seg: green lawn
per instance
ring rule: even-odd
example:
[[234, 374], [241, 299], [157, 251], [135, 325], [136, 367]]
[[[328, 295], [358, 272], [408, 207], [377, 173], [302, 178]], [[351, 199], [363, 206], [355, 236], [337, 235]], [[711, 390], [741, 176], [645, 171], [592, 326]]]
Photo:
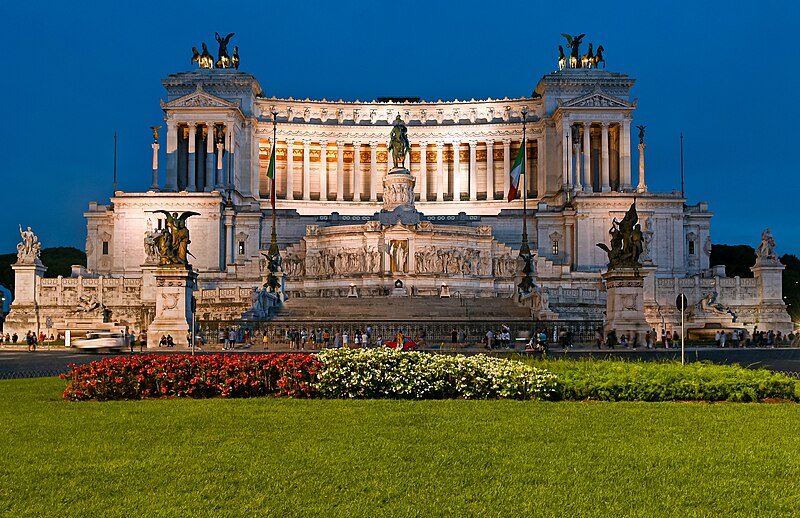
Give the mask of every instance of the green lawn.
[[487, 401], [355, 401], [263, 399], [237, 400], [166, 400], [68, 403], [60, 398], [65, 382], [55, 379], [0, 381], [0, 514], [11, 516], [487, 516], [796, 516], [800, 507], [800, 404], [606, 403]]

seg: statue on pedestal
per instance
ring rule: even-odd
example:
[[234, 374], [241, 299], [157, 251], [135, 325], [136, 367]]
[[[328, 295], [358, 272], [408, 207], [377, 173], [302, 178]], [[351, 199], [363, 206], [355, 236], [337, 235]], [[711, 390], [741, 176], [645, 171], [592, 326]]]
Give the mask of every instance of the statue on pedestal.
[[398, 114], [394, 122], [394, 126], [390, 134], [390, 141], [388, 147], [391, 152], [395, 169], [404, 168], [405, 155], [410, 152], [411, 146], [407, 134], [407, 129], [402, 120]]
[[616, 217], [612, 221], [612, 226], [609, 232], [611, 236], [611, 249], [604, 243], [597, 243], [598, 247], [606, 251], [609, 260], [608, 265], [609, 270], [620, 268], [632, 268], [637, 269], [641, 266], [639, 259], [644, 249], [644, 236], [639, 223], [634, 200], [631, 206], [621, 221], [617, 222]]
[[756, 253], [758, 259], [763, 261], [765, 260], [775, 262], [779, 261], [778, 255], [775, 251], [775, 241], [769, 228], [767, 228], [762, 233], [762, 240]]
[[170, 213], [164, 210], [153, 211], [166, 215], [166, 228], [154, 239], [160, 256], [159, 262], [159, 266], [181, 266], [191, 269], [187, 259], [187, 255], [192, 255], [188, 252], [189, 236], [189, 231], [186, 225], [186, 219], [194, 215], [199, 215], [199, 213], [189, 211], [183, 212], [179, 217], [177, 212]]
[[34, 263], [39, 262], [41, 251], [41, 244], [38, 240], [37, 236], [32, 232], [31, 227], [27, 227], [27, 231], [22, 229], [21, 225], [19, 225], [20, 233], [23, 241], [17, 245], [17, 263]]
[[640, 143], [639, 141], [640, 144], [644, 144], [644, 138], [646, 125], [639, 125], [635, 127], [640, 130], [639, 131], [638, 136]]

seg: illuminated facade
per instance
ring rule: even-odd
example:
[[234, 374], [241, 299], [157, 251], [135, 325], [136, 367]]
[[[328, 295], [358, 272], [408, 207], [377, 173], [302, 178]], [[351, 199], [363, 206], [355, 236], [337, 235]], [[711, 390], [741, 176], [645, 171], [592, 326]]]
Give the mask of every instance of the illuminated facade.
[[[273, 115], [277, 123], [276, 207], [278, 212], [278, 237], [286, 275], [284, 288], [290, 297], [318, 297], [381, 296], [391, 294], [398, 279], [405, 283], [407, 297], [441, 296], [443, 284], [465, 296], [516, 297], [523, 198], [508, 202], [509, 172], [523, 140], [522, 112], [527, 111], [526, 134], [528, 230], [535, 261], [533, 317], [602, 320], [606, 294], [600, 274], [608, 259], [595, 243], [606, 242], [613, 218], [620, 219], [635, 199], [645, 239], [644, 264], [654, 270], [644, 285], [647, 320], [656, 328], [676, 323], [675, 294], [682, 290], [693, 305], [712, 292], [739, 315], [739, 322], [788, 330], [789, 320], [780, 296], [780, 274], [777, 278], [732, 279], [709, 267], [711, 214], [705, 202], [689, 206], [679, 192], [657, 193], [647, 191], [643, 162], [633, 177], [631, 128], [637, 101], [629, 99], [634, 80], [627, 75], [596, 69], [566, 68], [544, 75], [530, 97], [443, 102], [393, 98], [367, 102], [272, 98], [252, 75], [231, 69], [200, 69], [164, 78], [166, 135], [164, 150], [154, 143], [154, 168], [149, 192], [115, 193], [111, 206], [92, 203], [86, 214], [88, 275], [139, 280], [144, 287], [155, 262], [143, 241], [163, 224], [151, 211], [161, 209], [200, 212], [190, 220], [192, 263], [199, 274], [199, 300], [215, 301], [216, 317], [232, 318], [247, 303], [243, 296], [233, 311], [219, 296], [223, 290], [251, 290], [264, 284], [264, 257], [270, 241], [270, 183], [266, 173], [272, 141]], [[398, 115], [406, 125], [412, 148], [406, 164], [414, 180], [413, 208], [401, 213], [387, 208], [383, 181], [392, 165], [386, 147], [392, 122]]]

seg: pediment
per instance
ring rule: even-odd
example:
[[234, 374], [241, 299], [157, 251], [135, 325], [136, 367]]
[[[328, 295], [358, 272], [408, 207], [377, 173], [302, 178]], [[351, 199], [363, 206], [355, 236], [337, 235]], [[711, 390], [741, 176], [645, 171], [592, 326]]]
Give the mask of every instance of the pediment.
[[198, 88], [193, 92], [168, 102], [161, 102], [161, 107], [165, 109], [170, 108], [228, 108], [239, 109], [239, 104], [221, 98], [213, 95], [203, 90], [199, 85]]
[[564, 108], [634, 108], [633, 104], [622, 99], [612, 96], [601, 91], [595, 91], [588, 94], [583, 95], [566, 101], [560, 100], [559, 105]]

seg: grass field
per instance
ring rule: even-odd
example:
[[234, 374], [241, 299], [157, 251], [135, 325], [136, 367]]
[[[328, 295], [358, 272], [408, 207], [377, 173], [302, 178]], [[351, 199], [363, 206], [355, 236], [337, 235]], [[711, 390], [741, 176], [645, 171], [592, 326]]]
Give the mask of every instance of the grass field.
[[557, 403], [502, 401], [355, 401], [264, 399], [234, 400], [166, 400], [72, 403], [60, 399], [65, 382], [55, 379], [0, 381], [0, 514], [16, 516], [508, 516], [796, 516], [800, 507], [800, 404], [609, 403]]

